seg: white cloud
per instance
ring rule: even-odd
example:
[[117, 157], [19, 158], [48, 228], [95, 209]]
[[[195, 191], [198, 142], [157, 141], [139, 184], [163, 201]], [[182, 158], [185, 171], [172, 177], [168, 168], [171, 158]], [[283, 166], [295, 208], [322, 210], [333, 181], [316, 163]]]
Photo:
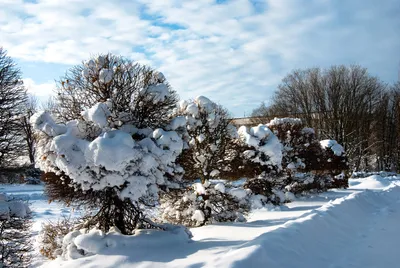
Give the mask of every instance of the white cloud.
[[29, 78], [25, 78], [24, 80], [23, 78], [24, 85], [27, 89], [27, 93], [40, 98], [46, 98], [52, 95], [53, 95], [53, 91], [55, 87], [55, 83], [50, 81], [45, 83], [37, 84], [33, 79]]
[[92, 54], [103, 52], [113, 52], [130, 57], [158, 68], [165, 73], [171, 84], [184, 99], [204, 94], [225, 105], [240, 116], [245, 109], [248, 113], [257, 104], [268, 97], [284, 75], [292, 69], [343, 63], [359, 63], [390, 76], [379, 67], [393, 63], [393, 54], [400, 46], [400, 37], [396, 32], [400, 24], [397, 15], [387, 16], [396, 4], [396, 0], [382, 0], [378, 6], [371, 0], [358, 0], [348, 3], [324, 0], [257, 0], [258, 5], [266, 8], [255, 10], [254, 0], [227, 0], [221, 5], [212, 0], [183, 1], [175, 0], [140, 0], [136, 1], [122, 0], [105, 1], [99, 0], [39, 0], [35, 3], [25, 3], [20, 0], [0, 0], [0, 41], [12, 56], [26, 61], [77, 64]]

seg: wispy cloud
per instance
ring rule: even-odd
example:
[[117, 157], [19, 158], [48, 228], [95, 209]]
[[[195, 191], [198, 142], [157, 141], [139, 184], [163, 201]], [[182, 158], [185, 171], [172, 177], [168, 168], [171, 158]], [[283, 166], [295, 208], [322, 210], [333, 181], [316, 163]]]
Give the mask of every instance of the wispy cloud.
[[[48, 62], [69, 65], [76, 64], [94, 53], [109, 52], [121, 54], [151, 65], [163, 71], [172, 85], [184, 99], [204, 94], [225, 105], [235, 114], [239, 116], [255, 107], [261, 101], [266, 100], [284, 75], [292, 69], [344, 63], [360, 63], [384, 79], [393, 81], [396, 77], [400, 49], [399, 20], [400, 6], [396, 0], [383, 0], [378, 3], [373, 0], [338, 1], [320, 0], [228, 0], [221, 1], [207, 0], [190, 1], [170, 0], [140, 0], [136, 1], [122, 0], [105, 1], [95, 0], [38, 0], [29, 2], [20, 0], [0, 0], [0, 43], [8, 50], [10, 55], [23, 61], [38, 64]], [[47, 81], [58, 77], [48, 77], [45, 71], [33, 80]]]

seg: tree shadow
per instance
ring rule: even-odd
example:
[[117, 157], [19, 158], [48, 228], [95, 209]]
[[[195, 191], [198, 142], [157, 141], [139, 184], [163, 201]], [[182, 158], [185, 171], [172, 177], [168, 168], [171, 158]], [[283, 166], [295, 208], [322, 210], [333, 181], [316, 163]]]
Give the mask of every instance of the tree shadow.
[[[239, 247], [248, 241], [233, 241], [221, 240], [205, 239], [203, 240], [191, 241], [187, 243], [172, 243], [160, 250], [160, 248], [152, 246], [151, 248], [137, 248], [129, 250], [128, 248], [121, 250], [121, 248], [109, 248], [100, 253], [100, 255], [109, 256], [118, 255], [121, 257], [118, 261], [113, 263], [113, 267], [119, 267], [128, 263], [132, 265], [142, 262], [148, 262], [150, 261], [156, 263], [165, 264], [175, 260], [185, 259], [199, 251], [208, 249], [217, 250], [220, 248], [221, 252], [227, 249], [225, 248], [230, 248]], [[193, 263], [188, 267], [202, 267], [205, 265], [204, 260], [199, 260], [199, 263]]]

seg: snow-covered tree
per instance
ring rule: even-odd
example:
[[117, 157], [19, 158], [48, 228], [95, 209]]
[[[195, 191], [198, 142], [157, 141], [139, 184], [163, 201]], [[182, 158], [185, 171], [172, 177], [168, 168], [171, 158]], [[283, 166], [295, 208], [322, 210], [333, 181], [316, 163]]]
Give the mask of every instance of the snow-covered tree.
[[99, 56], [71, 69], [67, 74], [67, 78], [61, 82], [65, 94], [60, 96], [57, 104], [58, 110], [55, 121], [48, 112], [37, 113], [30, 120], [38, 134], [37, 153], [38, 165], [45, 173], [45, 180], [50, 186], [50, 198], [63, 200], [71, 203], [75, 202], [97, 208], [96, 213], [86, 222], [84, 227], [96, 226], [106, 232], [115, 225], [123, 234], [129, 234], [140, 225], [148, 227], [155, 226], [144, 214], [143, 206], [154, 205], [158, 198], [159, 187], [166, 187], [176, 179], [182, 171], [174, 162], [183, 149], [183, 141], [170, 125], [168, 130], [161, 128], [167, 126], [176, 100], [176, 93], [170, 88], [162, 74], [123, 58], [108, 54]]
[[[170, 125], [176, 127], [185, 142], [185, 148], [179, 157], [178, 162], [184, 170], [183, 183], [180, 188], [172, 188], [163, 193], [161, 200], [162, 216], [164, 220], [189, 226], [196, 226], [219, 221], [233, 221], [239, 219], [244, 219], [243, 215], [248, 211], [249, 206], [247, 198], [238, 198], [230, 194], [228, 190], [229, 186], [222, 181], [218, 184], [210, 183], [210, 179], [234, 180], [253, 175], [252, 163], [242, 156], [242, 152], [250, 148], [239, 139], [236, 128], [231, 124], [227, 110], [203, 96], [199, 96], [191, 101], [181, 101], [175, 112], [178, 116]], [[202, 182], [192, 183], [198, 179]]]
[[328, 140], [319, 142], [316, 138], [314, 130], [310, 128], [305, 127], [300, 119], [294, 118], [275, 118], [265, 125], [261, 125], [248, 129], [244, 127], [239, 128], [239, 135], [252, 149], [244, 152], [244, 157], [248, 158], [253, 164], [256, 164], [258, 175], [247, 179], [244, 187], [250, 189], [254, 195], [265, 196], [261, 198], [261, 202], [271, 202], [277, 204], [282, 202], [289, 201], [293, 198], [293, 194], [299, 194], [306, 191], [319, 191], [336, 187], [347, 187], [347, 182], [346, 171], [348, 168], [345, 155], [343, 149], [336, 141]]
[[21, 134], [22, 128], [21, 129], [20, 119], [24, 114], [25, 102], [27, 98], [26, 89], [24, 88], [20, 70], [17, 67], [13, 60], [9, 57], [4, 49], [0, 47], [0, 168], [11, 164], [18, 156], [22, 155], [24, 149], [24, 145]]
[[31, 212], [27, 204], [19, 200], [15, 200], [4, 194], [0, 194], [0, 267], [29, 267], [31, 260], [31, 253], [32, 249], [31, 240]]
[[282, 176], [287, 180], [285, 190], [295, 193], [300, 193], [304, 191], [318, 191], [336, 187], [347, 187], [347, 178], [344, 174], [348, 168], [347, 161], [344, 152], [343, 147], [333, 140], [320, 141], [316, 138], [314, 129], [305, 127], [301, 120], [297, 118], [274, 118], [267, 125], [275, 134], [283, 145], [282, 158]]
[[241, 169], [244, 170], [244, 163], [240, 163], [236, 161], [240, 156], [241, 144], [238, 139], [236, 128], [230, 122], [229, 114], [226, 109], [203, 96], [198, 96], [192, 101], [181, 101], [176, 112], [186, 123], [181, 130], [183, 138], [186, 143], [186, 147], [182, 154], [179, 158], [179, 162], [185, 171], [185, 176], [186, 180], [192, 180], [201, 179], [203, 183], [210, 178], [237, 179], [242, 176]]

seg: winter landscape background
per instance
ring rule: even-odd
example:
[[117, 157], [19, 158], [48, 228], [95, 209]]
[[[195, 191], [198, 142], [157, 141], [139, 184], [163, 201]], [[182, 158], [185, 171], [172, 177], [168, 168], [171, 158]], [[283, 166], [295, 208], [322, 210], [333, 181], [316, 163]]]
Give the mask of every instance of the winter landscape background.
[[266, 1], [242, 0], [185, 2], [175, 1], [97, 1], [0, 0], [0, 187], [0, 267], [398, 267], [400, 204], [400, 67], [399, 3], [392, 0], [337, 3], [332, 1]]

